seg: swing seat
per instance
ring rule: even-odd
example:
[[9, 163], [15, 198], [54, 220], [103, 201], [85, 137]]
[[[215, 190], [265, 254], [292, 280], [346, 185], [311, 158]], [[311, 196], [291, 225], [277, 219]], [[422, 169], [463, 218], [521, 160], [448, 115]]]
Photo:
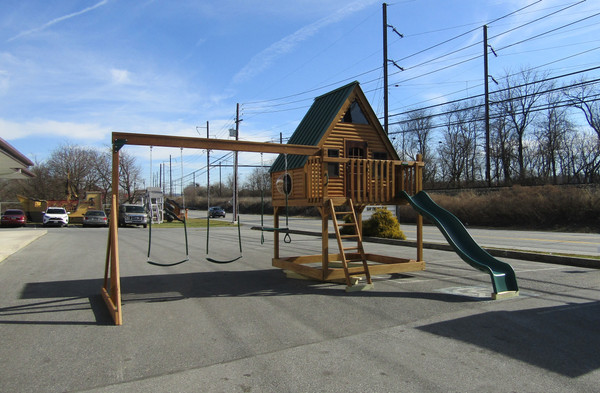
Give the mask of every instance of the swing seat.
[[189, 258], [184, 258], [186, 259], [177, 262], [169, 263], [161, 263], [153, 261], [149, 259], [148, 258], [147, 263], [156, 266], [166, 267], [175, 266], [181, 264], [185, 262], [189, 261]]
[[280, 232], [285, 233], [284, 239], [284, 243], [288, 244], [292, 242], [291, 235], [290, 237], [291, 230], [287, 227], [280, 227], [282, 228], [274, 227], [255, 226], [250, 228], [254, 230], [259, 230], [261, 231], [261, 244], [265, 243], [264, 242], [264, 236], [262, 232]]
[[286, 227], [281, 228], [271, 227], [255, 227], [263, 231], [270, 232], [277, 232], [275, 231], [289, 233], [290, 229]]
[[212, 263], [221, 264], [225, 264], [234, 262], [242, 258], [241, 254], [240, 256], [237, 257], [233, 259], [227, 260], [217, 260], [213, 258], [207, 257], [206, 260]]
[[[148, 233], [149, 233], [148, 249], [147, 258], [147, 263], [151, 265], [163, 267], [169, 267], [178, 265], [189, 261], [188, 246], [187, 226], [186, 219], [182, 220], [175, 216], [176, 219], [182, 222], [184, 227], [185, 249], [185, 259], [178, 261], [170, 263], [164, 263], [152, 261], [150, 258], [151, 253], [152, 235], [152, 219], [150, 220]], [[168, 215], [170, 211], [165, 210], [166, 215]]]

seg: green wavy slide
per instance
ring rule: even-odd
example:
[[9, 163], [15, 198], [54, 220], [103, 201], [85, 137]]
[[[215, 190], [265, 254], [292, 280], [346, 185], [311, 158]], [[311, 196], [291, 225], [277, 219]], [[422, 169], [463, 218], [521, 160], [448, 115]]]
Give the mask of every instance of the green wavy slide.
[[518, 294], [518, 287], [515, 273], [513, 269], [510, 265], [495, 258], [478, 245], [458, 218], [448, 211], [436, 204], [425, 191], [421, 191], [412, 196], [403, 191], [401, 197], [407, 200], [414, 209], [436, 225], [459, 256], [467, 263], [473, 267], [490, 275], [494, 291], [493, 298], [513, 296]]

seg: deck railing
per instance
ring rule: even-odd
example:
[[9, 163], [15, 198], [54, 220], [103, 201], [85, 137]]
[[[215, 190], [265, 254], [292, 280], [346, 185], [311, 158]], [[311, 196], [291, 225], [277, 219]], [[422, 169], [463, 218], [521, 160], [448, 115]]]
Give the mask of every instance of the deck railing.
[[[329, 198], [340, 197], [344, 198], [351, 197], [357, 204], [381, 204], [394, 202], [401, 191], [405, 191], [412, 195], [422, 189], [422, 161], [400, 161], [390, 160], [356, 159], [309, 157], [306, 169], [307, 198], [310, 203], [320, 203]], [[339, 177], [330, 179], [328, 175], [328, 164], [339, 164], [337, 172]], [[342, 187], [329, 187], [336, 182], [343, 182]]]
[[325, 192], [324, 192], [327, 186], [327, 178], [323, 175], [325, 170], [326, 170], [320, 157], [309, 157], [308, 162], [306, 167], [307, 171], [306, 175], [307, 179], [306, 197], [310, 203], [323, 203]]

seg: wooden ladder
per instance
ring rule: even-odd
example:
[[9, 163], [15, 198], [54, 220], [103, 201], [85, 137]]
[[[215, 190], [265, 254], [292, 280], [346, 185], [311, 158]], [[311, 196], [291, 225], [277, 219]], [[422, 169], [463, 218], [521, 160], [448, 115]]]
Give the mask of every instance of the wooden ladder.
[[[353, 284], [350, 276], [359, 275], [365, 275], [367, 284], [371, 285], [372, 281], [362, 241], [362, 237], [352, 199], [348, 198], [347, 202], [344, 206], [349, 207], [348, 211], [336, 211], [333, 200], [329, 200], [329, 206], [340, 252], [340, 256], [346, 279], [347, 286], [352, 288]], [[352, 223], [347, 223], [343, 222], [339, 224], [337, 216], [343, 216], [349, 214], [352, 216]], [[340, 231], [342, 227], [354, 227], [354, 234], [348, 235], [342, 235]], [[356, 239], [356, 246], [346, 248], [343, 239]], [[362, 267], [349, 267], [348, 262], [358, 262], [362, 262]], [[346, 256], [346, 251], [354, 251], [353, 255], [358, 253], [358, 257], [355, 255], [349, 260]]]

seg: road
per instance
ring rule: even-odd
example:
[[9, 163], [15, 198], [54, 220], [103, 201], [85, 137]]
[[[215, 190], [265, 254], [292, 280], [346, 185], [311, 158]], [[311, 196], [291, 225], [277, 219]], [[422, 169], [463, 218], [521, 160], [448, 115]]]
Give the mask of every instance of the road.
[[[573, 233], [542, 231], [468, 228], [471, 235], [481, 246], [486, 247], [512, 250], [531, 251], [538, 251], [550, 253], [592, 256], [600, 256], [600, 234], [594, 233]], [[321, 221], [316, 218], [308, 218], [290, 217], [288, 226], [292, 229], [321, 232]], [[424, 225], [424, 242], [447, 243], [443, 235], [434, 225]], [[241, 214], [240, 219], [241, 223], [245, 225], [260, 226], [261, 220], [259, 215], [253, 215]], [[416, 225], [402, 224], [401, 228], [408, 240], [416, 240]], [[199, 211], [190, 211], [191, 217], [205, 217], [205, 212]], [[264, 216], [265, 226], [273, 226], [272, 216]], [[284, 226], [286, 217], [281, 217], [279, 226]], [[329, 227], [332, 234], [334, 227]], [[226, 219], [231, 220], [230, 214]]]

